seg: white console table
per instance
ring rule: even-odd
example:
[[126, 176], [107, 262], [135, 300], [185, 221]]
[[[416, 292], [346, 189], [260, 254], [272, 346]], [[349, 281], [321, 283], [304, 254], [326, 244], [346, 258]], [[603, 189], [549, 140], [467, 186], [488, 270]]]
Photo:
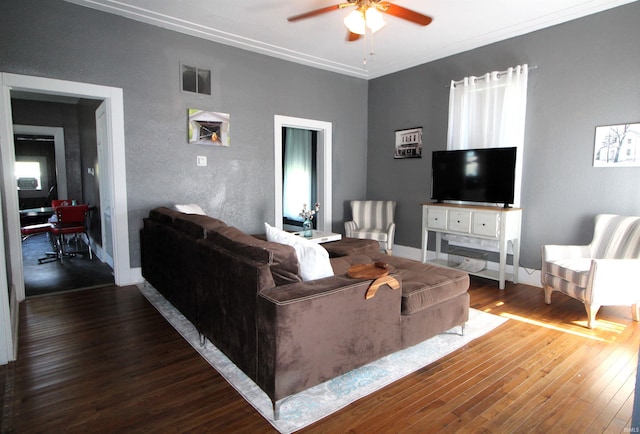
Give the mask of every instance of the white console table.
[[[498, 240], [499, 249], [499, 271], [485, 269], [476, 273], [472, 271], [468, 273], [500, 281], [499, 288], [503, 290], [508, 276], [513, 283], [517, 283], [518, 277], [522, 208], [502, 208], [487, 206], [474, 206], [439, 203], [424, 203], [422, 207], [422, 262], [427, 262], [427, 249], [430, 230], [436, 234], [436, 259], [430, 262], [442, 266], [448, 267], [448, 261], [440, 258], [442, 234], [452, 234], [475, 238], [491, 240]], [[513, 273], [507, 276], [506, 270], [507, 246], [511, 243], [513, 254]], [[480, 244], [476, 249], [483, 250]]]

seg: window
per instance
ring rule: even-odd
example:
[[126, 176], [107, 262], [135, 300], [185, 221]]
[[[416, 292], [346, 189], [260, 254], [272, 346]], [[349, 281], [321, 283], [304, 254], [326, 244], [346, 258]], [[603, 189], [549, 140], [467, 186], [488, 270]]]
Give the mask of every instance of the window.
[[514, 205], [519, 207], [520, 199], [526, 109], [528, 65], [523, 64], [501, 72], [495, 71], [479, 77], [467, 77], [459, 81], [452, 81], [450, 91], [447, 150], [502, 147], [517, 147], [517, 158]]
[[41, 169], [40, 162], [34, 161], [16, 161], [15, 166], [15, 174], [17, 181], [18, 190], [42, 190]]

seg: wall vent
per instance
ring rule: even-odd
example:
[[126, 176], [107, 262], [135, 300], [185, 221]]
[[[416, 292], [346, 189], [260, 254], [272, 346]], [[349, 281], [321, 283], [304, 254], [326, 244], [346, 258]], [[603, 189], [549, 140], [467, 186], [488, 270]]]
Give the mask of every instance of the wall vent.
[[211, 70], [182, 64], [181, 68], [182, 90], [184, 91], [207, 95], [211, 95]]

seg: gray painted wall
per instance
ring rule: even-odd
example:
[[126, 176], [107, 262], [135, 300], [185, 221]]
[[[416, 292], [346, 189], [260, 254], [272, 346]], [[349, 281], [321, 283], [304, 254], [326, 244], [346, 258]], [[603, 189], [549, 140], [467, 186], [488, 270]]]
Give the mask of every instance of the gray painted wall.
[[[640, 121], [640, 58], [637, 47], [640, 40], [640, 1], [631, 4], [550, 28], [446, 58], [369, 81], [369, 142], [367, 172], [367, 199], [395, 198], [398, 202], [396, 244], [420, 248], [421, 216], [420, 204], [428, 200], [430, 192], [431, 150], [446, 150], [449, 82], [462, 78], [525, 63], [539, 67], [529, 73], [522, 199], [523, 219], [521, 264], [540, 270], [540, 249], [543, 244], [586, 244], [591, 240], [594, 216], [599, 213], [615, 213], [640, 216], [640, 168], [592, 168], [595, 126]], [[394, 130], [423, 126], [423, 159], [393, 160]]]
[[[365, 196], [366, 182], [367, 81], [315, 69], [214, 43], [57, 0], [10, 0], [0, 4], [0, 71], [76, 81], [123, 88], [124, 100], [127, 177], [131, 266], [139, 266], [139, 228], [150, 207], [180, 203], [198, 203], [209, 213], [248, 232], [262, 232], [263, 221], [275, 222], [274, 200], [273, 117], [277, 114], [333, 122], [333, 188], [334, 230], [342, 231], [344, 201]], [[186, 144], [187, 108], [196, 108], [229, 113], [231, 117], [231, 146], [227, 148], [198, 146]], [[212, 69], [212, 97], [200, 96], [179, 91], [179, 68], [181, 62]], [[195, 167], [198, 154], [208, 157], [208, 167]]]

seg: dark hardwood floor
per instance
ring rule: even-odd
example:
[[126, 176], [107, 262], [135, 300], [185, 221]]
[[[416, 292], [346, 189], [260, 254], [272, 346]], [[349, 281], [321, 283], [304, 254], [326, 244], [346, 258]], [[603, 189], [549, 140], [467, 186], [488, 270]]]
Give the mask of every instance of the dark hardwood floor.
[[93, 288], [114, 284], [113, 270], [105, 263], [101, 262], [95, 255], [91, 261], [88, 254], [79, 254], [73, 257], [66, 258], [63, 263], [56, 260], [39, 263], [38, 259], [45, 257], [45, 253], [53, 250], [49, 239], [45, 233], [27, 238], [22, 243], [22, 249], [25, 291], [26, 296], [29, 297], [56, 292], [86, 288]]
[[[492, 433], [533, 432], [629, 432], [640, 338], [640, 324], [632, 321], [629, 307], [603, 307], [598, 317], [599, 327], [593, 331], [584, 327], [586, 316], [582, 304], [560, 294], [554, 294], [552, 306], [545, 306], [541, 288], [512, 284], [500, 292], [494, 282], [474, 278], [470, 292], [472, 307], [509, 318], [505, 324], [450, 355], [301, 431], [311, 433], [477, 432]], [[249, 433], [274, 432], [273, 428], [184, 341], [134, 287], [110, 287], [88, 291], [69, 292], [29, 299], [20, 306], [21, 312], [18, 361], [0, 369], [0, 385], [3, 391], [2, 432], [244, 432]]]

